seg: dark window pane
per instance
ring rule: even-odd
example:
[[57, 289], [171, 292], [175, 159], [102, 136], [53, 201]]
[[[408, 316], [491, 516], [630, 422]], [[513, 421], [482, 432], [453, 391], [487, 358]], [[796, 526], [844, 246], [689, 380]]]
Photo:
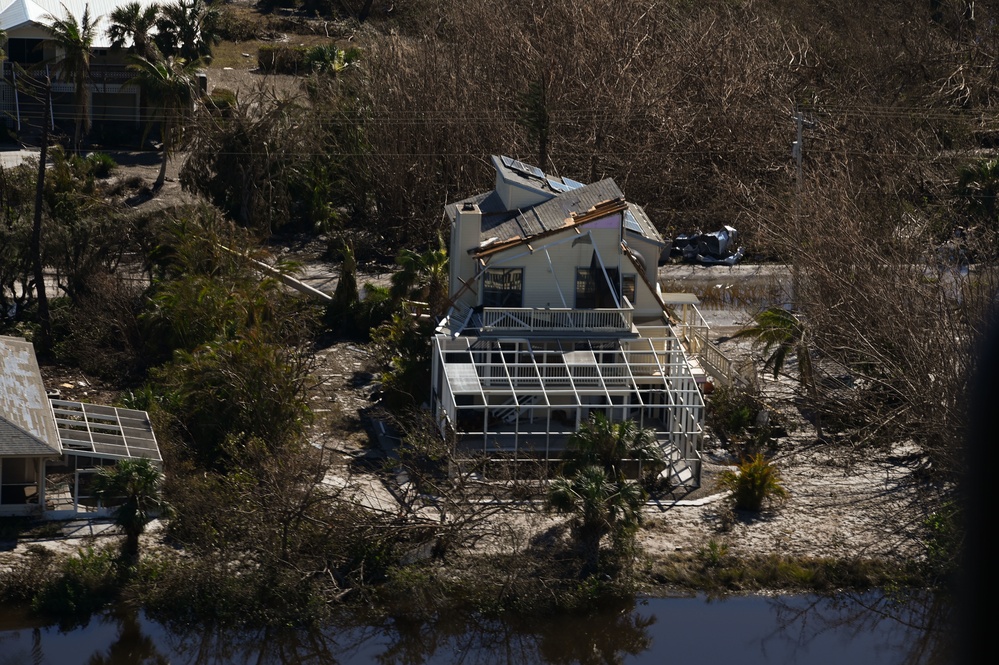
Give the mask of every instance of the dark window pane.
[[576, 296], [575, 307], [578, 309], [588, 309], [596, 307], [596, 285], [594, 279], [593, 272], [588, 268], [577, 268], [576, 273]]
[[483, 305], [489, 307], [504, 307], [517, 308], [522, 307], [522, 290], [523, 268], [498, 268], [496, 269], [487, 269], [483, 277]]

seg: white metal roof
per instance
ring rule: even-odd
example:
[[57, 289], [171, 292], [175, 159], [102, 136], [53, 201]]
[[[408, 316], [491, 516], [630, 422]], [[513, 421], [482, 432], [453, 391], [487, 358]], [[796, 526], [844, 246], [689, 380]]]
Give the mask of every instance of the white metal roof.
[[100, 18], [99, 33], [93, 45], [96, 49], [110, 47], [110, 38], [106, 35], [110, 24], [109, 17], [112, 11], [132, 1], [138, 2], [143, 7], [155, 4], [164, 4], [164, 0], [0, 0], [0, 28], [8, 32], [26, 24], [32, 23], [42, 26], [48, 26], [47, 16], [64, 17], [67, 9], [79, 20], [88, 6], [93, 20]]

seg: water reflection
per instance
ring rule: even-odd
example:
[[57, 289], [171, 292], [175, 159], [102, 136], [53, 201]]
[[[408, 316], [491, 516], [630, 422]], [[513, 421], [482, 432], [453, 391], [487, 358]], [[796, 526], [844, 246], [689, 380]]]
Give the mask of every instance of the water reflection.
[[117, 638], [106, 650], [93, 653], [87, 661], [87, 665], [169, 665], [169, 659], [159, 652], [154, 641], [149, 635], [144, 633], [137, 613], [124, 611], [106, 615], [102, 619], [103, 623], [117, 623]]
[[773, 633], [764, 639], [763, 643], [781, 642], [774, 651], [795, 655], [827, 634], [835, 634], [849, 640], [862, 635], [880, 635], [875, 647], [884, 654], [884, 661], [906, 665], [941, 665], [954, 662], [953, 623], [953, 604], [946, 594], [925, 590], [910, 590], [902, 594], [866, 593], [842, 593], [834, 597], [796, 597], [792, 599], [776, 599], [772, 601], [776, 625]]
[[880, 594], [841, 594], [833, 598], [808, 596], [780, 598], [740, 597], [711, 602], [702, 598], [632, 599], [589, 614], [526, 619], [521, 617], [486, 618], [475, 614], [454, 614], [427, 620], [388, 618], [370, 622], [348, 618], [318, 630], [282, 628], [240, 630], [200, 625], [168, 627], [141, 614], [122, 612], [104, 615], [71, 630], [37, 626], [24, 616], [0, 615], [0, 664], [82, 663], [96, 665], [188, 663], [194, 665], [377, 663], [381, 665], [539, 663], [558, 665], [620, 664], [695, 659], [699, 662], [780, 663], [884, 663], [911, 665], [935, 665], [949, 661], [948, 625], [951, 604], [936, 594], [914, 592], [903, 597]]
[[601, 664], [625, 663], [628, 657], [647, 651], [653, 643], [649, 628], [657, 619], [636, 610], [635, 601], [629, 601], [593, 614], [528, 620], [517, 617], [488, 618], [473, 614], [441, 616], [433, 620], [389, 619], [367, 625], [340, 624], [336, 627], [319, 630], [274, 629], [248, 630], [176, 630], [164, 636], [169, 651], [181, 662], [202, 665], [221, 663], [287, 663], [292, 664], [373, 662], [388, 665], [412, 665], [437, 662], [489, 665], [502, 663]]

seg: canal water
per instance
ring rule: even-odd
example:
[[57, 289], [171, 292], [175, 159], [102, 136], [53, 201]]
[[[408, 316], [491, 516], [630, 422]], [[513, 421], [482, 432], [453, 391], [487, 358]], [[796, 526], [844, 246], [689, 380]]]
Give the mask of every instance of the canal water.
[[930, 595], [914, 594], [900, 600], [871, 592], [863, 595], [705, 598], [637, 598], [585, 615], [564, 615], [526, 621], [512, 615], [501, 620], [462, 615], [426, 621], [379, 620], [361, 624], [347, 620], [319, 629], [273, 629], [245, 630], [161, 624], [142, 613], [106, 613], [74, 626], [42, 625], [22, 613], [0, 610], [0, 665], [43, 664], [131, 665], [136, 664], [306, 664], [367, 663], [410, 665], [425, 663], [503, 664], [510, 663], [587, 664], [630, 663], [797, 663], [850, 665], [949, 662], [936, 635], [922, 627], [941, 624], [942, 604]]

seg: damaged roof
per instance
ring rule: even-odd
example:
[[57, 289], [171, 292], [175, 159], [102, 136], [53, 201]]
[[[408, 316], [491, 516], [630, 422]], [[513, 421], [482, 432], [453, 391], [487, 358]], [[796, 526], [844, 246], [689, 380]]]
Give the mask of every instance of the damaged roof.
[[32, 344], [21, 338], [0, 336], [0, 456], [56, 456], [61, 454], [60, 440], [51, 406], [44, 387]]
[[476, 204], [482, 214], [480, 240], [500, 244], [531, 238], [570, 226], [572, 218], [583, 215], [609, 201], [621, 201], [627, 205], [624, 223], [626, 229], [665, 246], [663, 239], [640, 205], [624, 202], [624, 195], [613, 179], [607, 178], [591, 184], [585, 184], [566, 178], [545, 174], [536, 168], [505, 156], [493, 156], [492, 162], [499, 175], [504, 181], [526, 187], [544, 197], [542, 201], [530, 207], [508, 210], [498, 192], [494, 190], [464, 199], [444, 206], [449, 219], [454, 220], [463, 205]]
[[512, 218], [497, 222], [484, 216], [482, 224], [482, 239], [497, 237], [500, 242], [516, 238], [528, 238], [565, 227], [570, 218], [583, 214], [602, 203], [609, 201], [623, 200], [623, 194], [612, 179], [606, 179], [556, 196], [535, 206], [518, 212]]

